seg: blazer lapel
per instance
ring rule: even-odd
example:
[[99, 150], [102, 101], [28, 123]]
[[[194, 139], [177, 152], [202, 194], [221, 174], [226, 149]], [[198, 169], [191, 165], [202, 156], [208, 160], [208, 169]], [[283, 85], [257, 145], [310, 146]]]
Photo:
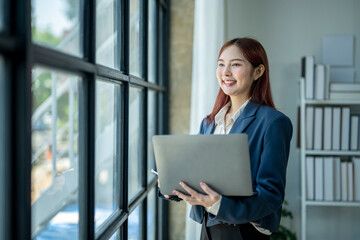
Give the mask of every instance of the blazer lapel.
[[236, 133], [243, 133], [244, 131], [248, 126], [255, 118], [256, 113], [258, 109], [260, 106], [261, 105], [251, 100], [247, 105], [244, 110], [239, 117], [238, 117], [233, 126], [231, 129], [229, 134]]

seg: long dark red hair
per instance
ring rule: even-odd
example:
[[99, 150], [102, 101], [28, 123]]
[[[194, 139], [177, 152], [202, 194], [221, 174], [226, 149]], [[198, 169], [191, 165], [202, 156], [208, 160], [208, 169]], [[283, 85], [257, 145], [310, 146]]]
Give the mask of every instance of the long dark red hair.
[[[252, 100], [262, 105], [268, 106], [272, 108], [275, 108], [272, 98], [270, 85], [269, 70], [269, 66], [266, 52], [262, 45], [257, 40], [250, 38], [236, 38], [226, 42], [222, 47], [219, 53], [218, 60], [224, 50], [225, 49], [230, 46], [233, 45], [237, 46], [242, 52], [245, 58], [252, 64], [253, 68], [257, 68], [260, 64], [264, 64], [265, 70], [263, 74], [260, 78], [253, 82], [253, 85], [251, 86], [250, 93]], [[230, 101], [230, 97], [224, 93], [220, 87], [212, 112], [207, 116], [207, 120], [211, 122], [214, 120], [215, 116], [220, 110], [223, 107]]]

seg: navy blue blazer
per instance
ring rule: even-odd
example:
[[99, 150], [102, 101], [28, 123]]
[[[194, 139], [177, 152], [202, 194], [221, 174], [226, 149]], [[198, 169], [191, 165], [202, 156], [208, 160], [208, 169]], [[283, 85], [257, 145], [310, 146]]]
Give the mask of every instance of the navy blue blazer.
[[[230, 134], [237, 133], [245, 133], [248, 135], [251, 166], [252, 180], [254, 195], [249, 197], [230, 197], [222, 196], [220, 207], [217, 215], [205, 212], [203, 207], [198, 205], [192, 206], [190, 217], [197, 222], [202, 223], [204, 213], [208, 214], [207, 226], [212, 226], [220, 223], [237, 224], [242, 224], [252, 222], [258, 223], [262, 227], [272, 231], [277, 231], [280, 223], [282, 206], [286, 179], [286, 171], [293, 128], [290, 119], [282, 113], [272, 108], [261, 105], [251, 100], [236, 121], [231, 129]], [[199, 134], [212, 134], [215, 128], [215, 120], [211, 123], [205, 119], [201, 123]]]

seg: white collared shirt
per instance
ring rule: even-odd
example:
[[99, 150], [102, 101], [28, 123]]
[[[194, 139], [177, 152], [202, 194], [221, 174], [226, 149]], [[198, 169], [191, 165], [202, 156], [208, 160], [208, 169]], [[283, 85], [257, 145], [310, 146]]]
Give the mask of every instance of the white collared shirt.
[[[228, 119], [225, 124], [225, 118], [226, 114], [231, 106], [231, 102], [228, 103], [216, 114], [215, 119], [215, 125], [214, 134], [229, 134], [230, 131], [236, 120], [241, 114], [251, 98], [250, 98], [241, 106], [238, 111], [234, 113], [232, 117]], [[205, 210], [210, 213], [216, 216], [219, 210], [222, 197], [220, 195], [220, 199], [210, 207], [205, 207]], [[267, 229], [261, 228], [258, 223], [249, 222], [261, 233], [267, 235], [271, 235], [272, 232]]]

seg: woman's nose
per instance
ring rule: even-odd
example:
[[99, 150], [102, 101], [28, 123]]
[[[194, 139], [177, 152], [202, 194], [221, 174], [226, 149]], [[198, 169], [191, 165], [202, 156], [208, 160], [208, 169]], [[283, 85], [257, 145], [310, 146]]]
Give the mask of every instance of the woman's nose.
[[231, 70], [229, 65], [226, 65], [224, 69], [223, 75], [227, 76], [231, 75]]

